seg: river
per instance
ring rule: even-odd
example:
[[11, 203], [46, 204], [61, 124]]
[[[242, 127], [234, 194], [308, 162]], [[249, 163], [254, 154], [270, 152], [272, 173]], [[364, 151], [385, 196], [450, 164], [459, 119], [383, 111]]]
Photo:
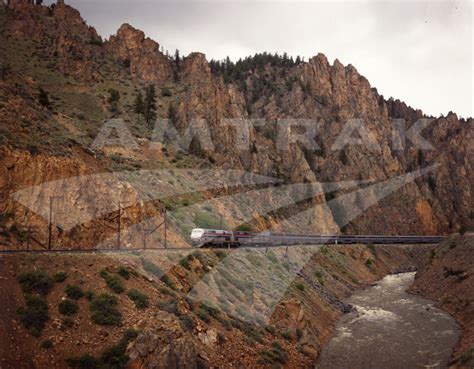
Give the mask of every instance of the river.
[[433, 302], [405, 292], [414, 281], [415, 272], [395, 275], [389, 275], [372, 287], [351, 296], [345, 301], [358, 309], [346, 315], [338, 322], [334, 333], [325, 346], [315, 369], [385, 369], [446, 368], [450, 360], [452, 350], [458, 340], [460, 332], [458, 325], [450, 315], [435, 307]]

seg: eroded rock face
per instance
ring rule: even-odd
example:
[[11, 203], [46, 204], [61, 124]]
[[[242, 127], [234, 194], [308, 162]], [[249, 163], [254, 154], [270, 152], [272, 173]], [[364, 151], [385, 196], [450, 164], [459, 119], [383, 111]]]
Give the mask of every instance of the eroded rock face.
[[106, 45], [107, 50], [116, 58], [128, 66], [132, 75], [136, 76], [147, 82], [161, 84], [167, 81], [171, 78], [172, 72], [169, 59], [161, 52], [159, 44], [149, 38], [145, 38], [144, 32], [138, 30], [128, 24], [124, 24], [120, 28], [115, 36], [112, 36]]
[[171, 314], [161, 311], [158, 315], [153, 327], [144, 322], [143, 330], [134, 342], [130, 344], [127, 351], [130, 357], [130, 361], [129, 368], [136, 369], [187, 369], [208, 368], [210, 367], [204, 352], [201, 355], [197, 343], [196, 338], [189, 334], [187, 334], [181, 329], [177, 317]]

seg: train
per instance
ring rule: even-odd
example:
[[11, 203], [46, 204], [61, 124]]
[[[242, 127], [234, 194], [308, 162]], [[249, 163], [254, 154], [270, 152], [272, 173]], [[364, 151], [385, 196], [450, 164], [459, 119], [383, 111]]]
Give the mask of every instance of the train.
[[445, 238], [441, 236], [394, 236], [372, 235], [328, 235], [300, 234], [282, 233], [267, 231], [258, 233], [243, 231], [234, 231], [196, 228], [192, 230], [191, 235], [192, 247], [197, 248], [237, 248], [243, 246], [252, 247], [303, 245], [336, 244], [436, 244], [442, 242]]

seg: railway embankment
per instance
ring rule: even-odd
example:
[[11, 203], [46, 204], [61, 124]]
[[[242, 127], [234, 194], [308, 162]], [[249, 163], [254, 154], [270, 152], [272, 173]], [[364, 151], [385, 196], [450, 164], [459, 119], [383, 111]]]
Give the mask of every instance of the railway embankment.
[[461, 338], [453, 353], [453, 360], [451, 364], [452, 368], [474, 368], [474, 245], [474, 237], [472, 233], [464, 236], [455, 236], [448, 239], [434, 248], [431, 252], [429, 260], [419, 271], [410, 292], [421, 295], [437, 302], [440, 308], [448, 312], [456, 319], [462, 330]]
[[104, 368], [112, 361], [120, 363], [118, 367], [143, 368], [269, 367], [304, 368], [313, 366], [339, 318], [352, 308], [341, 301], [355, 291], [365, 288], [386, 275], [414, 270], [429, 259], [431, 246], [331, 246], [327, 245], [268, 249], [208, 250], [167, 250], [110, 254], [22, 254], [1, 256], [0, 282], [4, 311], [1, 319], [0, 340], [2, 368], [34, 367], [67, 368]]

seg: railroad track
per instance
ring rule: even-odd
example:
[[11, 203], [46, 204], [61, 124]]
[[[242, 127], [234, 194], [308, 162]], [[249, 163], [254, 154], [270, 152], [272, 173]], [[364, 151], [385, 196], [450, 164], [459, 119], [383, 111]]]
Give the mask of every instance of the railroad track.
[[[274, 243], [253, 245], [242, 245], [238, 249], [255, 249], [278, 248], [309, 246], [338, 245], [370, 244], [399, 246], [406, 245], [431, 244], [436, 244], [441, 242], [446, 238], [435, 236], [393, 236], [389, 237], [379, 236], [320, 236], [316, 241], [315, 236], [298, 236], [299, 240], [293, 240], [291, 244], [277, 244], [278, 240], [273, 240]], [[151, 252], [176, 251], [191, 251], [198, 248], [178, 248], [168, 247], [170, 248], [146, 249], [107, 249], [103, 248], [97, 249], [74, 249], [30, 250], [0, 250], [0, 255], [19, 254], [110, 254], [137, 253]], [[223, 250], [228, 250], [230, 247], [211, 247], [208, 249]]]

